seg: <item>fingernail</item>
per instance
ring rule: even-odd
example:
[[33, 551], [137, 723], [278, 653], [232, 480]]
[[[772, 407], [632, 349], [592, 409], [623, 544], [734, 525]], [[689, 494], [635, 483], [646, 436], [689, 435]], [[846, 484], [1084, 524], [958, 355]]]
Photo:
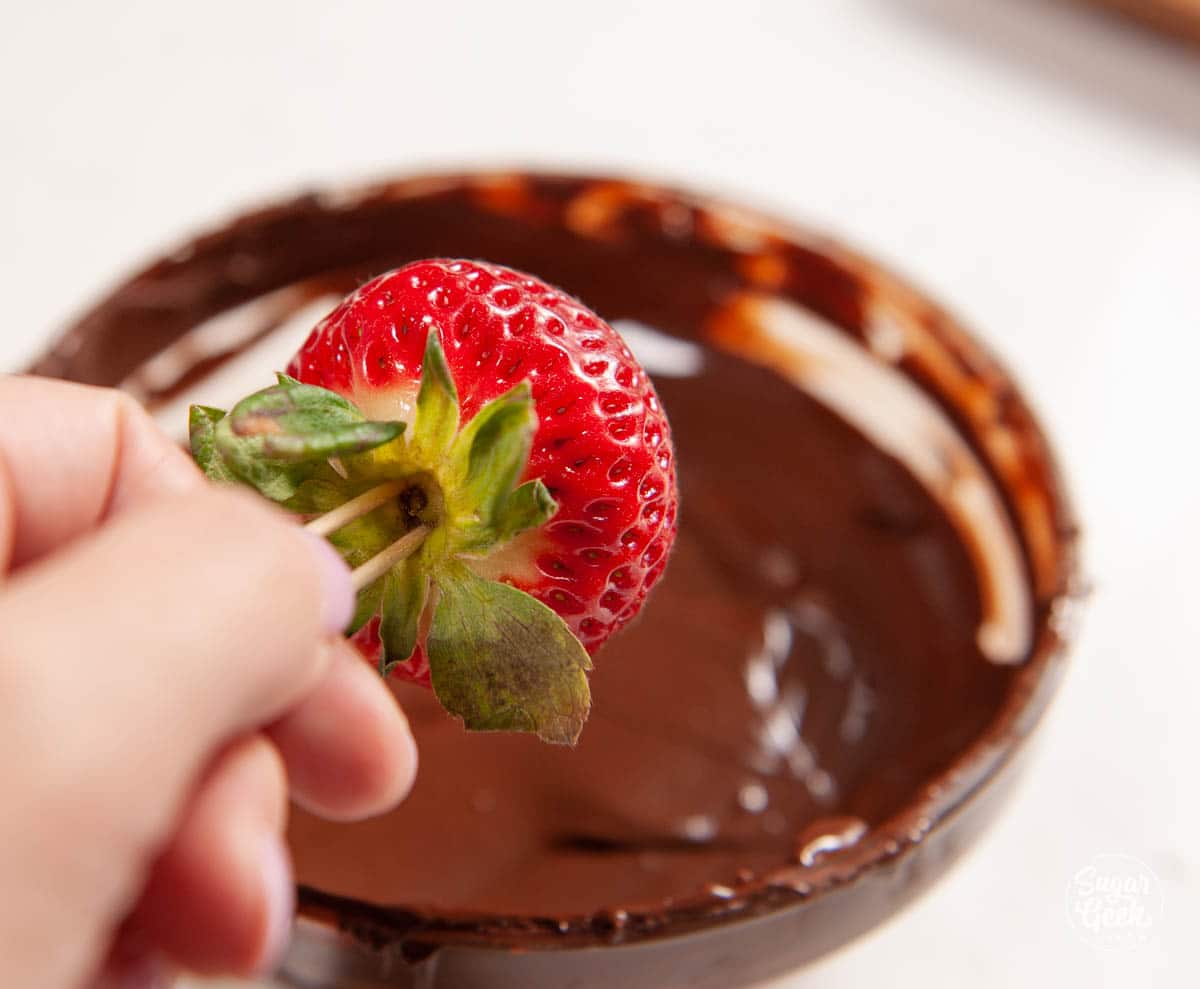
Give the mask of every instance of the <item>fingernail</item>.
[[257, 973], [263, 975], [272, 973], [281, 961], [291, 936], [295, 909], [295, 888], [289, 854], [280, 836], [270, 835], [266, 840], [261, 860], [267, 909], [266, 930], [258, 962], [255, 967]]
[[350, 623], [356, 608], [356, 594], [351, 580], [350, 569], [335, 548], [324, 538], [305, 532], [305, 537], [308, 541], [318, 562], [322, 585], [321, 621], [323, 630], [330, 635], [341, 635]]

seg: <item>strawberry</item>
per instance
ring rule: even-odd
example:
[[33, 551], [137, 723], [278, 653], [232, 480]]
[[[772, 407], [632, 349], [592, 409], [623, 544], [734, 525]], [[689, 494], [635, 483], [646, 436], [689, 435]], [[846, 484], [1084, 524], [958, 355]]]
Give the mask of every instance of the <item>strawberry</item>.
[[330, 539], [352, 566], [360, 567], [401, 538], [420, 547], [363, 588], [350, 634], [357, 647], [387, 675], [432, 686], [442, 704], [474, 730], [530, 730], [551, 741], [574, 742], [590, 705], [586, 675], [590, 654], [636, 614], [662, 572], [676, 531], [676, 484], [669, 426], [652, 385], [618, 334], [576, 300], [526, 274], [482, 262], [430, 259], [382, 275], [359, 288], [317, 326], [276, 385], [240, 402], [229, 414], [201, 407], [192, 409], [192, 453], [212, 478], [249, 485], [300, 514], [317, 516], [376, 490], [388, 500], [335, 532]]

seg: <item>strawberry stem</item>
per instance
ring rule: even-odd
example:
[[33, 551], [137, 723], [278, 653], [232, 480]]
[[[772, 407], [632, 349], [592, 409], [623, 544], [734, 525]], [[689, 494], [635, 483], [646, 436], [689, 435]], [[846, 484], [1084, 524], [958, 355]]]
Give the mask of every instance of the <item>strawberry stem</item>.
[[400, 480], [379, 485], [348, 501], [334, 509], [308, 522], [305, 527], [309, 532], [322, 537], [328, 536], [357, 519], [379, 507], [401, 494], [405, 486]]
[[361, 591], [385, 575], [396, 565], [414, 553], [421, 545], [431, 530], [429, 526], [421, 526], [409, 531], [395, 542], [352, 572], [352, 581], [356, 590]]

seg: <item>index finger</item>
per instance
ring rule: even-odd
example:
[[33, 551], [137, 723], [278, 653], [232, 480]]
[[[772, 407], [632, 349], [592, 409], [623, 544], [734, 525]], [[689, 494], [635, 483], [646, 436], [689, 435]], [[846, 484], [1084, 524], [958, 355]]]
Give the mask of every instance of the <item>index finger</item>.
[[117, 391], [34, 377], [0, 376], [0, 573], [33, 560], [80, 535], [131, 504], [163, 494], [183, 492], [202, 484], [202, 477], [186, 455], [160, 431], [146, 412], [129, 396]]

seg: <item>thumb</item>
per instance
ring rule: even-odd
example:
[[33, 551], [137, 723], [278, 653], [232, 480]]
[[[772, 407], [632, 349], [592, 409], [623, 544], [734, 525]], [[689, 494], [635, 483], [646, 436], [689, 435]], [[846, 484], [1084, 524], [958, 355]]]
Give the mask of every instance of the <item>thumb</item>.
[[0, 869], [8, 892], [0, 926], [0, 953], [12, 984], [65, 984], [98, 961], [114, 925], [134, 903], [152, 858], [169, 836], [186, 797], [216, 749], [233, 736], [273, 720], [307, 694], [323, 675], [332, 653], [325, 641], [349, 620], [354, 598], [345, 566], [326, 544], [308, 537], [267, 506], [237, 492], [206, 489], [184, 497], [159, 499], [142, 512], [122, 517], [49, 559], [23, 569], [0, 593], [0, 720], [10, 747], [0, 754], [0, 779], [22, 812], [0, 815]]

